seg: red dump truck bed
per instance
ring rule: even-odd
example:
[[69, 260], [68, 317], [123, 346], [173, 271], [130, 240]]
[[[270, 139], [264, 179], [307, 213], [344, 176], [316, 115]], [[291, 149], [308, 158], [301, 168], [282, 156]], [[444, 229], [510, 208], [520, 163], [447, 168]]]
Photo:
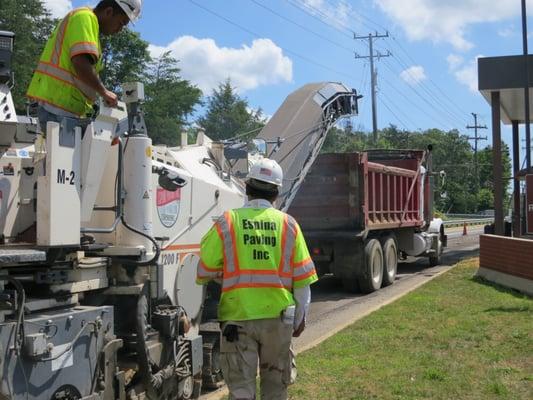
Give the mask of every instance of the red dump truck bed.
[[420, 167], [424, 157], [424, 151], [389, 150], [378, 150], [358, 153], [334, 154], [324, 154], [319, 156], [307, 176], [292, 204], [289, 213], [295, 217], [305, 232], [318, 230], [323, 231], [368, 231], [413, 227], [421, 227], [424, 223], [424, 210], [429, 209], [423, 203], [429, 196], [422, 196], [422, 191], [429, 186], [424, 185]]

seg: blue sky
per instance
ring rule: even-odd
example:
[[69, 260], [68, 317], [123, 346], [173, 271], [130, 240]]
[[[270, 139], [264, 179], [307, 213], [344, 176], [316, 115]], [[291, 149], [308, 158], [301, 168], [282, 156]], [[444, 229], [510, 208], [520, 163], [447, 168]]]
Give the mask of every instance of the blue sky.
[[[463, 133], [468, 133], [464, 126], [473, 123], [471, 112], [479, 114], [479, 122], [490, 127], [490, 107], [477, 91], [476, 57], [522, 53], [520, 0], [200, 0], [145, 0], [142, 18], [134, 27], [150, 45], [154, 56], [169, 49], [180, 62], [183, 77], [197, 85], [207, 94], [228, 76], [253, 108], [262, 108], [267, 115], [272, 115], [288, 94], [307, 83], [321, 81], [340, 81], [362, 93], [360, 115], [352, 121], [354, 126], [371, 131], [370, 78], [368, 60], [356, 60], [353, 54], [368, 55], [367, 41], [353, 40], [353, 34], [367, 35], [371, 32], [388, 33], [390, 37], [376, 40], [376, 50], [382, 53], [391, 52], [392, 56], [378, 61], [378, 125], [382, 127], [392, 124], [411, 130], [433, 128], [448, 129], [457, 128]], [[59, 17], [71, 8], [97, 2], [78, 0], [44, 0], [54, 14]], [[510, 144], [510, 128], [503, 127], [504, 140]], [[533, 0], [528, 2], [530, 16], [533, 11]], [[529, 28], [533, 33], [533, 23], [529, 17]], [[490, 129], [482, 132], [490, 138]]]

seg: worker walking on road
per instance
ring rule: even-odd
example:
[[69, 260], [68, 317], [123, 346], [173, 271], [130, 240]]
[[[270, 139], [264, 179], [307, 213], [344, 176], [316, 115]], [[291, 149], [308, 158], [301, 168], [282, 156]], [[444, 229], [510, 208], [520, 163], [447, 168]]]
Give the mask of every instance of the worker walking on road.
[[102, 67], [102, 53], [99, 35], [112, 35], [120, 32], [125, 25], [139, 17], [141, 9], [141, 0], [101, 0], [94, 9], [84, 7], [72, 10], [57, 26], [46, 44], [26, 95], [38, 105], [38, 116], [42, 131], [46, 133], [46, 121], [60, 122], [65, 117], [78, 119], [90, 116], [93, 112], [93, 105], [99, 94], [109, 107], [117, 106], [117, 95], [105, 87], [99, 77]]
[[246, 184], [247, 203], [244, 207], [225, 212], [203, 238], [201, 245], [201, 259], [197, 273], [197, 283], [204, 284], [211, 280], [221, 280], [222, 290], [218, 314], [221, 325], [221, 369], [232, 399], [247, 400], [256, 398], [256, 377], [258, 365], [260, 369], [261, 395], [262, 400], [287, 400], [287, 388], [290, 382], [292, 356], [290, 352], [291, 338], [299, 336], [303, 332], [310, 301], [310, 285], [318, 279], [300, 228], [292, 217], [274, 208], [272, 204], [277, 198], [283, 179], [281, 167], [274, 160], [262, 159], [251, 168]]

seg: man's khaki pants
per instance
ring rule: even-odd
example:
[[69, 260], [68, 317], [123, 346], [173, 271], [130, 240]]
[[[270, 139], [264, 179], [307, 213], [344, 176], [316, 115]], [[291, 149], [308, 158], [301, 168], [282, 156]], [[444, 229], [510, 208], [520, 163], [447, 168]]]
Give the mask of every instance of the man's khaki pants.
[[287, 400], [287, 388], [291, 380], [291, 370], [292, 356], [290, 349], [293, 328], [292, 324], [284, 324], [280, 318], [231, 322], [222, 323], [222, 333], [227, 324], [237, 325], [239, 334], [238, 340], [230, 343], [222, 335], [220, 349], [221, 354], [220, 361], [223, 375], [230, 392], [230, 400], [252, 400], [256, 398], [256, 380], [258, 364], [260, 371], [260, 391], [262, 400]]

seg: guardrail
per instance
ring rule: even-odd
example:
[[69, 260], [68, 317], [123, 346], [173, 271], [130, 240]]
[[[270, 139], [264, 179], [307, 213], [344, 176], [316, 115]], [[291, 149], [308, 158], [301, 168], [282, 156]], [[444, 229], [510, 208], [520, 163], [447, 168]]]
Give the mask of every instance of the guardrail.
[[449, 213], [448, 213], [447, 214], [443, 214], [448, 218], [453, 219], [472, 219], [485, 218], [489, 218], [492, 216], [490, 215], [485, 215], [472, 213], [472, 214]]
[[494, 218], [470, 218], [472, 219], [451, 220], [443, 221], [443, 224], [447, 227], [451, 227], [469, 225], [481, 225], [490, 224], [494, 222]]

